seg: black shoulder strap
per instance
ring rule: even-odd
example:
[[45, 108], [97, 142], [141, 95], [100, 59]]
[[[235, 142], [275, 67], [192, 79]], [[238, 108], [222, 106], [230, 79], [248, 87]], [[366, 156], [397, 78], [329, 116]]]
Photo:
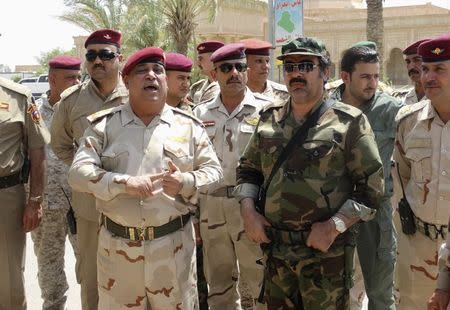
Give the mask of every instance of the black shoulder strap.
[[[297, 130], [281, 153], [274, 165], [269, 176], [263, 186], [262, 190], [265, 192], [270, 184], [275, 174], [279, 169], [288, 156], [293, 150], [297, 145], [301, 145], [307, 137], [309, 129], [316, 125], [321, 116], [333, 105], [333, 100], [327, 99], [319, 108], [310, 115], [307, 119]], [[289, 102], [285, 103], [289, 105]]]

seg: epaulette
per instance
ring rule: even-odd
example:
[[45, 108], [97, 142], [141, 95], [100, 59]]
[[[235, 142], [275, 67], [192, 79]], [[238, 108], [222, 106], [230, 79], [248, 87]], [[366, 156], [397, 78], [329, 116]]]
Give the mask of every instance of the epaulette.
[[77, 90], [81, 89], [81, 88], [83, 84], [76, 84], [78, 85], [74, 85], [64, 90], [60, 95], [61, 99], [64, 99], [75, 93]]
[[10, 80], [4, 78], [0, 78], [0, 86], [1, 86], [8, 89], [20, 94], [24, 95], [28, 97], [31, 97], [31, 91], [26, 87], [20, 84], [14, 82]]
[[283, 107], [283, 105], [278, 105], [274, 103], [272, 103], [264, 107], [263, 108], [259, 113], [260, 115], [264, 114], [269, 111], [273, 110], [277, 110]]
[[198, 103], [197, 104], [193, 103], [193, 108], [195, 108], [201, 105], [207, 104], [212, 102], [216, 100], [216, 97], [214, 97], [208, 100], [201, 101]]
[[271, 82], [271, 86], [277, 90], [284, 92], [286, 92], [287, 94], [288, 90], [287, 92], [287, 87], [284, 85], [273, 81], [269, 81]]
[[87, 117], [87, 120], [92, 124], [104, 117], [110, 115], [111, 115], [123, 109], [123, 105], [119, 105], [121, 106], [118, 106], [103, 110], [101, 110], [92, 114]]
[[192, 84], [190, 87], [191, 90], [203, 83], [204, 83], [206, 79], [200, 79], [200, 80]]
[[174, 113], [177, 113], [187, 117], [193, 120], [201, 126], [203, 127], [203, 122], [196, 117], [180, 109], [179, 109], [172, 107], [171, 108]]
[[335, 101], [332, 107], [335, 110], [342, 112], [355, 118], [359, 117], [362, 113], [362, 111], [361, 110], [357, 108], [339, 101]]
[[343, 85], [343, 83], [342, 79], [339, 79], [334, 81], [328, 82], [325, 84], [325, 89], [328, 90], [332, 90], [338, 88], [342, 83]]
[[254, 97], [261, 100], [267, 101], [273, 103], [274, 100], [271, 98], [267, 96], [260, 93], [253, 93]]
[[395, 118], [395, 120], [397, 123], [404, 119], [415, 112], [420, 110], [426, 106], [429, 101], [430, 100], [423, 100], [416, 103], [410, 105], [406, 105], [399, 109], [399, 110]]
[[380, 81], [378, 84], [378, 89], [383, 92], [389, 94], [387, 95], [392, 95], [393, 91], [393, 90], [389, 85], [385, 83]]

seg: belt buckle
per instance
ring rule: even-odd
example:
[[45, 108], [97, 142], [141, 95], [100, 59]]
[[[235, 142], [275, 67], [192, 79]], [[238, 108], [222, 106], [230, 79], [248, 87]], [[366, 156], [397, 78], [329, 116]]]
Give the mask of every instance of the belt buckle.
[[135, 234], [134, 228], [130, 227], [129, 226], [128, 231], [129, 235], [131, 240], [136, 241], [137, 241]]
[[227, 186], [226, 189], [227, 198], [234, 198], [233, 191], [234, 193], [234, 186]]
[[152, 226], [148, 226], [150, 227], [146, 227], [148, 235], [148, 240], [152, 240], [156, 239], [154, 237], [154, 227]]

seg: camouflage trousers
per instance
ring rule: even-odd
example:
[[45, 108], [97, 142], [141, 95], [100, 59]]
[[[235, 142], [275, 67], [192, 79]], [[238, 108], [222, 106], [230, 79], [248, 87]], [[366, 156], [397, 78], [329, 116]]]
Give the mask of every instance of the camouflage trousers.
[[396, 267], [396, 281], [395, 285], [399, 295], [399, 303], [397, 307], [398, 310], [405, 310], [426, 309], [428, 300], [436, 288], [438, 271], [438, 252], [441, 245], [445, 240], [440, 237], [436, 240], [432, 240], [418, 231], [413, 235], [405, 235], [399, 227], [398, 232], [398, 255]]
[[75, 242], [76, 237], [69, 233], [66, 218], [67, 208], [60, 208], [58, 209], [44, 209], [43, 216], [41, 222], [38, 228], [31, 232], [31, 237], [34, 243], [34, 250], [37, 258], [38, 268], [38, 279], [41, 290], [41, 296], [43, 300], [43, 309], [53, 309], [57, 310], [64, 309], [67, 297], [66, 292], [68, 289], [68, 285], [64, 268], [64, 260], [66, 236], [68, 236], [76, 254], [76, 246]]
[[114, 236], [102, 226], [99, 235], [97, 259], [99, 302], [98, 308], [103, 310], [116, 309], [180, 309], [191, 310], [198, 309], [198, 298], [196, 284], [196, 256], [194, 233], [191, 221], [186, 224], [184, 228], [173, 233], [151, 241], [132, 241]]
[[[225, 198], [208, 196], [200, 201], [200, 228], [203, 241], [204, 265], [205, 275], [209, 286], [208, 303], [210, 309], [224, 310], [229, 309], [241, 309], [240, 295], [238, 291], [238, 280], [241, 276], [249, 287], [252, 298], [256, 301], [261, 289], [263, 278], [263, 265], [256, 262], [261, 260], [263, 255], [258, 244], [252, 242], [248, 239], [244, 229], [238, 202], [232, 198]], [[255, 303], [254, 308], [265, 308], [264, 305]]]
[[264, 246], [265, 262], [265, 299], [268, 309], [325, 310], [349, 310], [349, 282], [346, 286], [344, 269], [345, 265], [344, 245], [333, 245], [326, 254], [310, 248], [298, 241], [294, 244], [285, 243], [269, 231], [269, 238], [273, 241], [269, 244]]

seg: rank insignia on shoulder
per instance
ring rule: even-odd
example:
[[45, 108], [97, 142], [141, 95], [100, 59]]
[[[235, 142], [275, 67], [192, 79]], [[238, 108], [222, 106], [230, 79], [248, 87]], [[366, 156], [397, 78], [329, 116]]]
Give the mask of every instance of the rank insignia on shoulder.
[[204, 121], [202, 122], [205, 127], [215, 126], [215, 121], [213, 120], [209, 121]]
[[1, 102], [0, 103], [0, 109], [6, 110], [9, 111], [9, 103]]
[[245, 117], [244, 120], [247, 124], [254, 126], [258, 125], [259, 117], [254, 116], [252, 117]]
[[39, 112], [37, 108], [34, 104], [30, 104], [27, 110], [27, 113], [29, 113], [33, 122], [37, 124], [39, 124], [41, 117]]

